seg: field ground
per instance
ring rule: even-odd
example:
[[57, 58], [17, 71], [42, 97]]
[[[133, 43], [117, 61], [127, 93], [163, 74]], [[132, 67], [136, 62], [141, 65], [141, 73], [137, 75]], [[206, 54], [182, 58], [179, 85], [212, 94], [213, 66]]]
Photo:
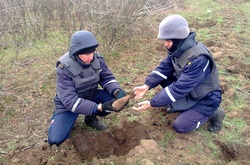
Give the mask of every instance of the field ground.
[[[223, 99], [222, 106], [226, 112], [223, 129], [218, 133], [209, 133], [205, 125], [195, 131], [185, 134], [176, 133], [172, 128], [171, 124], [179, 113], [168, 114], [164, 108], [153, 108], [145, 112], [136, 112], [131, 109], [139, 101], [131, 100], [128, 106], [120, 113], [114, 113], [100, 120], [110, 125], [106, 131], [96, 131], [84, 125], [82, 115], [78, 118], [71, 135], [72, 137], [58, 147], [54, 146], [50, 147], [44, 141], [47, 137], [47, 129], [53, 109], [53, 95], [55, 78], [53, 70], [43, 77], [32, 77], [27, 79], [34, 79], [34, 88], [22, 89], [18, 87], [18, 79], [25, 81], [22, 77], [11, 77], [5, 80], [6, 86], [0, 88], [3, 90], [10, 89], [25, 93], [25, 101], [17, 96], [0, 94], [1, 98], [0, 104], [2, 120], [0, 124], [1, 131], [0, 144], [0, 164], [37, 164], [42, 165], [49, 164], [100, 164], [116, 165], [131, 164], [155, 165], [170, 164], [249, 164], [250, 158], [250, 102], [249, 98], [250, 92], [250, 51], [249, 47], [250, 39], [250, 31], [249, 27], [250, 21], [250, 0], [231, 0], [226, 3], [221, 0], [207, 1], [202, 2], [186, 1], [185, 9], [169, 11], [168, 14], [177, 13], [187, 17], [191, 29], [197, 32], [197, 39], [201, 41], [211, 50], [218, 65], [223, 93]], [[121, 84], [126, 91], [130, 91], [134, 87], [143, 84], [145, 78], [167, 53], [163, 43], [155, 38], [145, 37], [124, 45], [125, 49], [117, 55], [107, 57], [107, 62]], [[35, 66], [27, 70], [21, 64], [9, 73], [18, 75], [22, 72], [30, 72], [36, 70]], [[149, 93], [147, 99], [160, 89], [156, 88]], [[52, 57], [53, 65], [60, 55]], [[156, 26], [163, 17], [155, 18]], [[44, 65], [45, 69], [55, 67], [52, 65]], [[50, 87], [44, 91], [45, 85]], [[36, 59], [29, 62], [36, 63]], [[9, 84], [16, 85], [11, 88]]]

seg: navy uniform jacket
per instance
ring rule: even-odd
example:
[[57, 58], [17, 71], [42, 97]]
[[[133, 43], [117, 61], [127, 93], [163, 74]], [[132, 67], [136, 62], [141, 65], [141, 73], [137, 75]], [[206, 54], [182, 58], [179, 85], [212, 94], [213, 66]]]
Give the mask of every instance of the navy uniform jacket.
[[[206, 56], [202, 54], [195, 58], [190, 61], [190, 65], [186, 65], [183, 70], [182, 74], [177, 79], [177, 80], [172, 82], [171, 84], [164, 88], [151, 99], [150, 102], [151, 106], [155, 107], [159, 107], [166, 106], [190, 94], [197, 86], [205, 81], [206, 77], [210, 74], [211, 70], [211, 66], [207, 65], [209, 60]], [[162, 60], [160, 64], [154, 70], [145, 80], [145, 84], [150, 87], [150, 89], [155, 87], [161, 83], [161, 82], [166, 80], [174, 74], [174, 66], [173, 68], [171, 53], [169, 53], [166, 58]], [[205, 115], [210, 115], [214, 113], [214, 112], [219, 106], [221, 102], [221, 89], [219, 88], [206, 94], [207, 95], [200, 100], [191, 108]], [[198, 43], [195, 40], [195, 33], [192, 31], [179, 48], [181, 52], [184, 52]]]
[[[56, 96], [54, 97], [55, 109], [54, 113], [58, 113], [68, 111], [75, 113], [87, 115], [92, 115], [96, 114], [98, 104], [92, 101], [90, 97], [92, 97], [94, 92], [96, 92], [98, 86], [103, 88], [106, 92], [112, 95], [115, 90], [121, 88], [114, 76], [106, 64], [102, 56], [96, 52], [92, 61], [91, 64], [86, 64], [79, 59], [78, 54], [79, 50], [83, 49], [85, 45], [92, 44], [98, 44], [91, 38], [86, 38], [85, 33], [75, 33], [72, 37], [69, 52], [62, 56], [59, 60], [57, 64], [56, 73]], [[70, 68], [74, 68], [73, 70]]]
[[[56, 92], [57, 94], [54, 99], [55, 105], [55, 113], [59, 113], [65, 111], [70, 111], [75, 113], [87, 115], [91, 115], [95, 112], [97, 105], [96, 103], [88, 99], [80, 98], [77, 93], [75, 86], [75, 84], [72, 80], [72, 76], [70, 72], [64, 67], [59, 67], [62, 65], [59, 65], [56, 70]], [[106, 64], [102, 56], [98, 56], [101, 64], [101, 68], [99, 85], [111, 95], [113, 95], [113, 91], [117, 89], [121, 89], [121, 88], [114, 76]]]

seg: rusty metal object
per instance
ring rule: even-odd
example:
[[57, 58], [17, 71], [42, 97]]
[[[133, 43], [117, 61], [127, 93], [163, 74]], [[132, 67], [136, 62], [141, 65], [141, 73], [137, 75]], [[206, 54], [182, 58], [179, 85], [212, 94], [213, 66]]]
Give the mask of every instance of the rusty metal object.
[[113, 109], [118, 111], [122, 109], [131, 97], [130, 95], [126, 95], [126, 96], [116, 100], [116, 101], [113, 102], [112, 107]]

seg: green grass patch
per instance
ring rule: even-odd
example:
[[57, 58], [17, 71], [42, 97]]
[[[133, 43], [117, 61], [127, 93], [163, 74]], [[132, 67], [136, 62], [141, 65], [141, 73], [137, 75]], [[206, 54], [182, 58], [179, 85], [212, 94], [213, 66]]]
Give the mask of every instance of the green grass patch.
[[214, 144], [214, 142], [210, 141], [207, 143], [206, 143], [208, 148], [212, 151], [211, 152], [210, 157], [213, 159], [218, 159], [220, 156], [220, 152], [217, 145]]
[[240, 118], [234, 118], [232, 119], [225, 119], [224, 121], [224, 125], [225, 127], [229, 127], [230, 129], [224, 132], [224, 136], [223, 137], [226, 142], [230, 144], [242, 144], [244, 141], [245, 140], [242, 134], [244, 132], [247, 127], [247, 123], [244, 119]]
[[207, 0], [195, 1], [189, 2], [190, 0], [183, 1], [188, 4], [189, 8], [189, 10], [181, 12], [187, 16], [188, 16], [190, 20], [192, 20], [194, 16], [193, 14], [194, 13], [189, 11], [195, 11], [195, 17], [199, 18], [199, 20], [204, 21], [204, 20], [208, 20], [213, 18], [213, 15], [211, 15], [222, 8], [216, 3], [211, 0]]
[[[117, 113], [113, 113], [111, 114], [106, 117], [104, 117], [102, 121], [104, 121], [105, 124], [106, 122], [109, 126], [110, 123], [116, 124], [120, 123], [120, 119], [121, 118], [117, 117]], [[118, 113], [122, 113], [124, 112], [120, 112]]]
[[131, 78], [127, 76], [117, 76], [117, 78], [116, 78], [119, 83], [122, 84], [129, 82], [130, 82]]
[[247, 122], [242, 118], [237, 118], [230, 119], [226, 117], [223, 122], [223, 128], [224, 130], [222, 134], [212, 133], [207, 131], [206, 127], [202, 127], [197, 130], [204, 138], [204, 140], [208, 147], [214, 152], [216, 152], [217, 148], [216, 148], [214, 143], [213, 140], [217, 139], [217, 140], [225, 142], [227, 144], [243, 144], [246, 139], [245, 140], [243, 135], [242, 137], [242, 133], [246, 130], [247, 126]]
[[198, 144], [194, 146], [195, 145], [189, 146], [190, 153], [193, 154], [194, 154], [203, 150], [204, 148], [204, 146], [200, 143]]
[[126, 117], [126, 121], [131, 122], [135, 121], [139, 121], [139, 120], [138, 116], [134, 116], [132, 115], [133, 116], [128, 116]]
[[168, 145], [170, 139], [173, 138], [174, 134], [173, 136], [173, 132], [169, 131], [167, 131], [164, 137], [160, 142], [159, 145], [164, 148]]
[[[68, 44], [69, 38], [62, 32], [60, 33], [56, 31], [50, 33], [48, 38], [44, 38], [35, 42], [26, 43], [19, 47], [14, 47], [7, 49], [3, 50], [5, 49], [0, 50], [0, 59], [4, 59], [8, 60], [9, 59], [15, 59], [16, 61], [20, 61], [24, 60], [28, 58], [41, 57], [48, 61], [46, 62], [51, 62], [51, 56], [55, 56], [55, 54], [60, 54], [64, 53], [69, 50], [68, 49], [68, 45], [66, 46], [64, 45]], [[61, 49], [58, 48], [60, 47]]]
[[230, 111], [239, 110], [244, 108], [246, 106], [245, 104], [247, 101], [247, 99], [245, 95], [240, 93], [237, 93], [234, 99], [229, 99], [232, 100], [229, 105], [228, 104], [225, 108], [229, 109], [227, 110]]
[[107, 53], [108, 52], [103, 52], [98, 50], [98, 52], [102, 55], [104, 59], [108, 61], [111, 56], [112, 60], [113, 58], [117, 58], [120, 57], [120, 53], [118, 51], [114, 50]]

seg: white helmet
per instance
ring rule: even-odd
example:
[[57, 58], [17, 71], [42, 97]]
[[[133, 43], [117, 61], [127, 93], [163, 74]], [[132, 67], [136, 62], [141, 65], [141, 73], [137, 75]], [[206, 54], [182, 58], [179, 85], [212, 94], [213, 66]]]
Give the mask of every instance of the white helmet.
[[182, 39], [186, 38], [189, 34], [190, 31], [189, 30], [188, 23], [185, 18], [179, 15], [170, 15], [162, 20], [159, 26], [158, 40], [159, 39], [163, 40], [170, 39]]

